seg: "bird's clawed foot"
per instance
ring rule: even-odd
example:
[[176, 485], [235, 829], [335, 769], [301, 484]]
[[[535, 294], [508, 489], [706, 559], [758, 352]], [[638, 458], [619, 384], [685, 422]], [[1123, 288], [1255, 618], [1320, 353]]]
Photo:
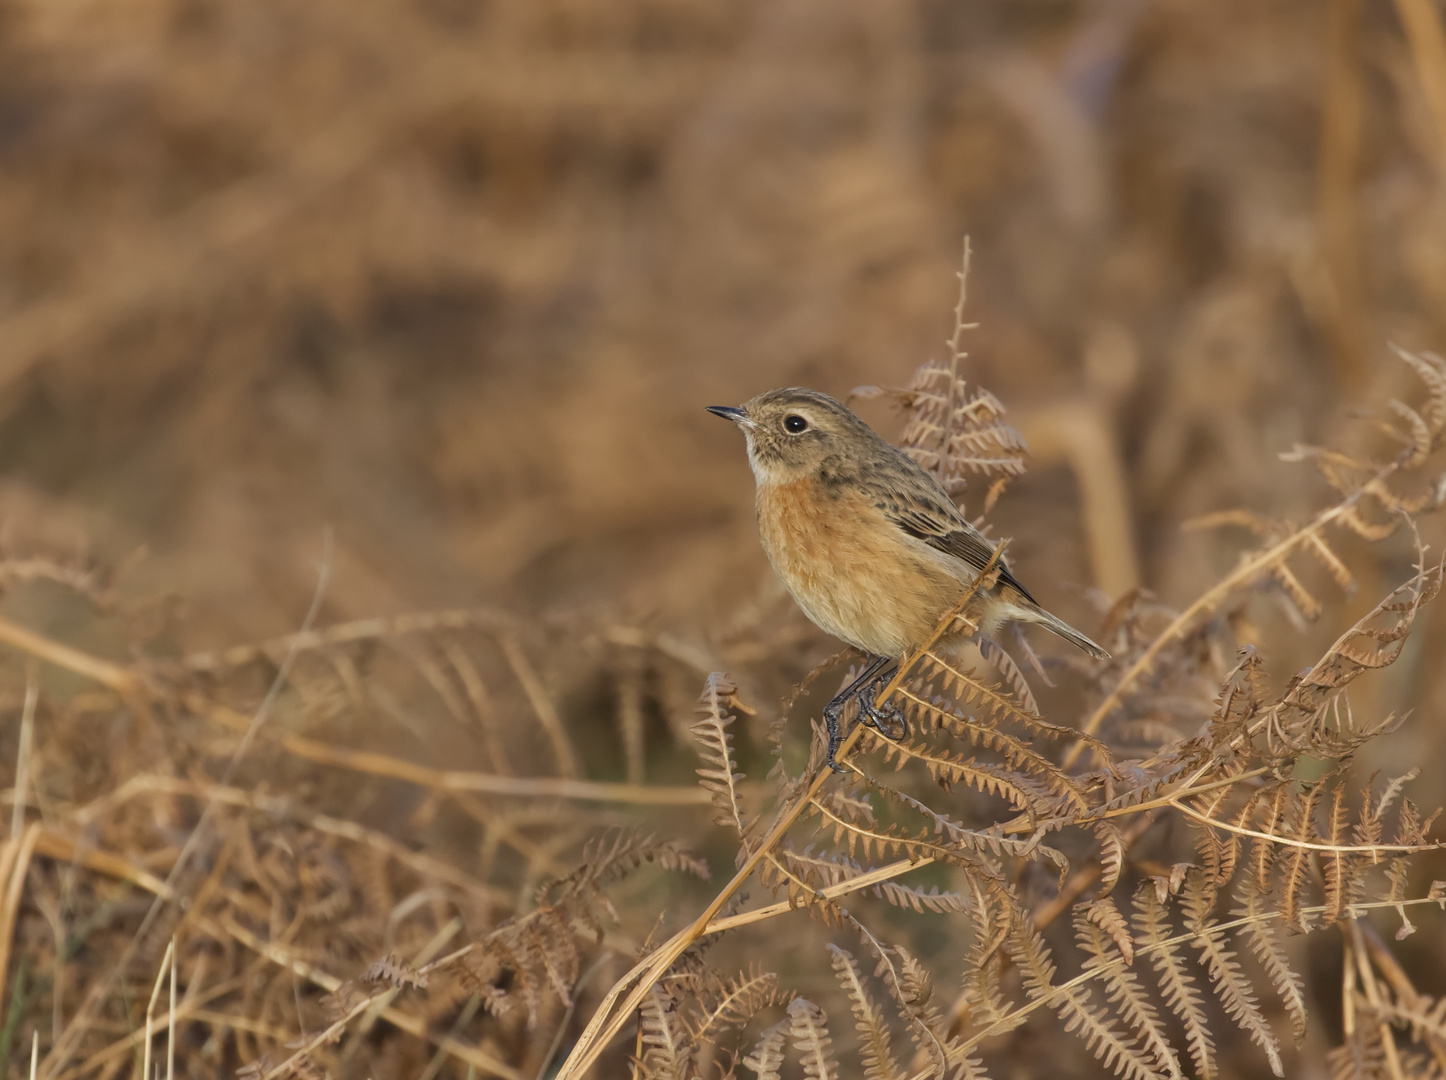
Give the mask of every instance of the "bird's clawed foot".
[[908, 737], [909, 727], [907, 719], [899, 707], [889, 700], [879, 706], [875, 703], [877, 692], [886, 681], [882, 678], [862, 691], [859, 697], [860, 714], [866, 724], [891, 741], [898, 742]]
[[876, 704], [877, 694], [892, 675], [892, 669], [875, 674], [881, 665], [876, 662], [863, 676], [847, 687], [823, 708], [822, 713], [826, 724], [828, 739], [827, 763], [833, 771], [842, 773], [848, 770], [836, 761], [836, 753], [843, 740], [842, 718], [849, 700], [858, 699], [860, 722], [877, 731], [886, 738], [896, 742], [906, 738], [909, 733], [908, 721], [900, 709], [891, 702]]

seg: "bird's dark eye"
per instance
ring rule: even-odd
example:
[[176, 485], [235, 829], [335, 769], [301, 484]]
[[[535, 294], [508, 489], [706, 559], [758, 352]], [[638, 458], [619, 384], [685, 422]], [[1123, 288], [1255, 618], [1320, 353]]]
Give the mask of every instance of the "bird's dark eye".
[[808, 427], [808, 422], [804, 417], [794, 414], [785, 417], [783, 426], [787, 432], [796, 434], [805, 431]]

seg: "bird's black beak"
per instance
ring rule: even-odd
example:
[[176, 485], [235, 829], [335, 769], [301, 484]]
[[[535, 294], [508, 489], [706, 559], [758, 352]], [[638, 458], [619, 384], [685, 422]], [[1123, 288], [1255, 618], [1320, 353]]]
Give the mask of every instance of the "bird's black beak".
[[741, 408], [728, 406], [708, 406], [706, 411], [745, 426], [752, 426], [753, 422], [745, 410]]

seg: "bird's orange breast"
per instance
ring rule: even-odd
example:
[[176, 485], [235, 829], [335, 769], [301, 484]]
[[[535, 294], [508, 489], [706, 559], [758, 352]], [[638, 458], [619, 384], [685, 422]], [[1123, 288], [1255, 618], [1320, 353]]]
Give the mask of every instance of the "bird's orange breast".
[[940, 616], [959, 598], [963, 586], [946, 561], [903, 532], [861, 493], [808, 478], [783, 484], [760, 484], [757, 495], [758, 522], [763, 546], [776, 572], [805, 613], [824, 630], [869, 653], [900, 657], [927, 638]]

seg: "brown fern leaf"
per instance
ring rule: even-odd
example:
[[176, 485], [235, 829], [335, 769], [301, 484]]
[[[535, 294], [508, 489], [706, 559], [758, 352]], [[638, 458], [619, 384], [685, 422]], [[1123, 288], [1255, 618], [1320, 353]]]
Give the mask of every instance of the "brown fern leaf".
[[863, 873], [863, 867], [855, 861], [838, 854], [822, 852], [815, 853], [811, 845], [799, 850], [787, 844], [781, 844], [777, 849], [778, 861], [794, 878], [803, 882], [808, 889], [819, 890], [851, 880]]
[[1337, 776], [1331, 790], [1332, 797], [1328, 818], [1328, 831], [1321, 835], [1322, 842], [1330, 845], [1330, 850], [1321, 853], [1320, 862], [1324, 885], [1324, 914], [1320, 925], [1331, 926], [1341, 918], [1346, 904], [1354, 861], [1346, 850], [1345, 837], [1349, 817], [1345, 802], [1345, 785], [1342, 777]]
[[1056, 969], [1041, 935], [1020, 919], [1009, 939], [1010, 953], [1021, 973], [1030, 999], [1053, 1007], [1065, 1023], [1065, 1032], [1078, 1032], [1088, 1049], [1112, 1072], [1136, 1080], [1153, 1080], [1160, 1075], [1137, 1043], [1118, 1027], [1109, 1011], [1094, 1002], [1086, 986], [1070, 982], [1054, 983]]
[[[1267, 581], [1274, 582], [1297, 614], [1297, 621], [1314, 621], [1324, 609], [1321, 601], [1302, 583], [1290, 564], [1290, 559], [1299, 553], [1310, 552], [1324, 564], [1343, 589], [1349, 590], [1355, 583], [1341, 560], [1321, 537], [1319, 529], [1291, 522], [1269, 520], [1243, 510], [1237, 509], [1197, 516], [1184, 523], [1183, 528], [1193, 530], [1231, 526], [1243, 526], [1261, 538], [1263, 548], [1244, 551], [1237, 562], [1241, 572], [1252, 566], [1246, 583], [1252, 585]], [[1272, 550], [1276, 553], [1256, 566], [1259, 555]]]
[[[1025, 784], [1024, 778], [1003, 766], [941, 751], [912, 739], [894, 741], [878, 736], [874, 743], [882, 749], [885, 761], [896, 760], [899, 769], [908, 761], [917, 761], [926, 768], [932, 778], [945, 788], [961, 783], [985, 794], [1002, 798], [1018, 810], [1042, 817], [1049, 816], [1057, 801]], [[867, 734], [878, 735], [869, 728]]]
[[1000, 754], [1012, 771], [1021, 774], [1051, 793], [1073, 813], [1084, 813], [1088, 808], [1088, 800], [1076, 781], [1055, 763], [1035, 750], [1024, 740], [989, 724], [972, 720], [948, 708], [918, 696], [911, 688], [904, 686], [897, 691], [912, 719], [928, 715], [934, 727], [942, 727], [954, 734], [965, 736], [972, 745], [983, 747]]
[[584, 847], [581, 866], [566, 876], [540, 885], [538, 890], [539, 900], [544, 903], [562, 901], [621, 879], [645, 863], [652, 863], [665, 870], [685, 872], [706, 880], [710, 877], [707, 865], [673, 840], [660, 839], [653, 834], [639, 829], [618, 828], [610, 830], [590, 842]]
[[746, 1068], [755, 1073], [757, 1080], [780, 1080], [782, 1068], [785, 1060], [786, 1042], [791, 1026], [791, 1017], [786, 1017], [763, 1033], [753, 1051], [745, 1057], [743, 1063]]
[[832, 1040], [827, 1028], [827, 1019], [822, 1009], [802, 997], [795, 997], [788, 1007], [789, 1033], [806, 1077], [810, 1080], [838, 1080], [838, 1069], [832, 1053]]
[[887, 831], [878, 826], [871, 801], [839, 788], [819, 792], [810, 802], [809, 812], [818, 818], [821, 828], [831, 832], [832, 843], [844, 845], [850, 858], [859, 858], [861, 849], [864, 858], [877, 858], [888, 835]]
[[693, 1043], [686, 1026], [678, 1015], [675, 1002], [662, 985], [654, 985], [640, 1007], [641, 1038], [644, 1049], [642, 1064], [650, 1078], [655, 1077], [659, 1080], [692, 1080], [691, 1064], [693, 1053]]
[[[961, 827], [950, 835], [948, 844], [941, 844], [928, 833], [914, 835], [904, 832], [901, 826], [863, 826], [844, 821], [824, 805], [815, 804], [812, 808], [824, 827], [832, 827], [834, 843], [844, 836], [851, 859], [861, 851], [865, 857], [876, 860], [903, 855], [914, 861], [940, 859], [1002, 881], [1002, 869], [995, 861], [982, 854], [983, 849], [996, 849], [1007, 845], [1023, 853], [1029, 848], [1028, 842], [997, 838], [985, 833], [971, 833]], [[908, 804], [923, 806], [910, 797], [881, 785], [878, 790]]]
[[1389, 666], [1397, 659], [1421, 606], [1441, 591], [1443, 565], [1426, 566], [1422, 557], [1414, 576], [1399, 586], [1345, 632], [1305, 674], [1292, 679], [1285, 692], [1261, 721], [1267, 734], [1267, 748], [1279, 762], [1292, 758], [1308, 744], [1314, 753], [1341, 757], [1382, 731], [1389, 721], [1356, 730], [1337, 723], [1333, 730], [1327, 728], [1325, 706], [1342, 694], [1346, 687], [1365, 672]]
[[[1281, 781], [1266, 789], [1248, 803], [1243, 813], [1249, 814], [1257, 804], [1264, 807], [1264, 819], [1255, 830], [1269, 837], [1277, 836], [1281, 825], [1294, 803], [1296, 795], [1294, 785], [1289, 782]], [[1270, 877], [1274, 862], [1277, 846], [1271, 839], [1258, 836], [1252, 840], [1251, 871], [1257, 890], [1263, 894], [1270, 891]]]
[[[1014, 698], [1026, 712], [1036, 715], [1040, 715], [1040, 707], [1021, 669], [1009, 652], [991, 638], [980, 636], [974, 641], [982, 657], [992, 665], [1003, 678]], [[1041, 677], [1044, 671], [1037, 655], [1031, 650], [1025, 654]], [[1028, 641], [1021, 636], [1016, 640], [1025, 650], [1029, 650]]]
[[1431, 352], [1411, 353], [1393, 345], [1392, 349], [1398, 357], [1411, 366], [1426, 387], [1428, 396], [1426, 404], [1419, 410], [1424, 418], [1433, 437], [1446, 431], [1446, 360]]
[[401, 962], [390, 952], [371, 964], [362, 974], [361, 982], [376, 983], [384, 982], [396, 988], [411, 987], [424, 990], [428, 985], [428, 976]]
[[[917, 670], [925, 680], [936, 684], [948, 695], [947, 702], [960, 710], [968, 709], [995, 726], [1005, 723], [1017, 724], [1029, 737], [1051, 737], [1063, 740], [1081, 738], [1081, 733], [1077, 729], [1049, 723], [999, 684], [981, 679], [974, 670], [963, 670], [933, 650], [921, 657]], [[1103, 747], [1094, 740], [1089, 740], [1091, 748], [1103, 751]], [[946, 702], [936, 700], [928, 703], [936, 707]]]
[[1007, 940], [1015, 917], [1013, 905], [1003, 887], [993, 891], [1006, 899], [992, 901], [978, 880], [971, 880], [973, 916], [971, 920], [963, 974], [963, 999], [968, 1003], [971, 1013], [992, 1029], [1005, 1032], [1023, 1022], [1023, 1016], [1010, 1008], [1003, 996], [1000, 985]]
[[1342, 560], [1318, 533], [1312, 533], [1307, 538], [1304, 550], [1315, 558], [1328, 572], [1342, 592], [1348, 596], [1354, 594], [1357, 584], [1354, 576]]
[[788, 1032], [791, 1027], [790, 1017], [785, 1016], [780, 1021], [761, 1035], [751, 1054], [743, 1059], [743, 1066], [761, 1080], [779, 1080], [787, 1051]]
[[1395, 1027], [1407, 1030], [1413, 1040], [1427, 1044], [1439, 1055], [1446, 1050], [1446, 998], [1437, 998], [1417, 992], [1407, 996], [1399, 994], [1385, 995], [1375, 1008], [1377, 1014]]
[[[928, 852], [960, 865], [966, 869], [984, 873], [991, 878], [1002, 881], [1002, 876], [996, 864], [978, 857], [987, 853], [997, 858], [1014, 857], [1030, 859], [1041, 858], [1053, 864], [1061, 875], [1068, 874], [1070, 863], [1063, 853], [1043, 843], [1045, 830], [1036, 830], [1027, 840], [1020, 840], [1004, 835], [996, 829], [973, 830], [937, 811], [904, 792], [878, 784], [879, 793], [922, 815], [933, 835], [948, 840], [947, 848], [940, 854], [936, 845], [929, 845]], [[889, 839], [898, 845], [884, 849], [891, 853], [896, 850], [910, 853], [910, 846], [926, 843], [925, 837], [896, 838], [890, 834]], [[926, 854], [921, 847], [919, 855]]]
[[1433, 439], [1429, 424], [1423, 416], [1408, 405], [1396, 399], [1392, 399], [1387, 403], [1400, 423], [1384, 425], [1386, 429], [1407, 445], [1407, 452], [1402, 464], [1403, 469], [1420, 468], [1431, 452]]
[[889, 1028], [883, 1016], [869, 994], [853, 955], [830, 943], [831, 959], [835, 974], [850, 1001], [860, 1039], [860, 1051], [866, 1080], [902, 1080], [903, 1075], [893, 1057]]
[[[1139, 691], [1150, 676], [1174, 667], [1168, 662], [1182, 640], [1201, 631], [1222, 612], [1227, 610], [1264, 579], [1280, 581], [1305, 611], [1311, 611], [1315, 603], [1288, 565], [1296, 555], [1309, 551], [1343, 582], [1339, 560], [1330, 549], [1324, 533], [1330, 528], [1343, 528], [1374, 542], [1391, 534], [1417, 510], [1440, 504], [1446, 493], [1446, 486], [1435, 482], [1428, 494], [1412, 500], [1392, 493], [1386, 481], [1421, 460], [1417, 438], [1403, 432], [1402, 441], [1410, 445], [1396, 460], [1386, 463], [1361, 461], [1333, 451], [1302, 447], [1282, 456], [1288, 460], [1312, 460], [1342, 497], [1336, 504], [1325, 509], [1303, 526], [1276, 533], [1267, 525], [1268, 540], [1262, 548], [1244, 555], [1236, 569], [1177, 617], [1142, 649], [1122, 651], [1119, 663], [1106, 670], [1122, 670], [1082, 727], [1094, 733]], [[1311, 682], [1324, 673], [1328, 690], [1359, 673], [1334, 665], [1312, 670]], [[1395, 657], [1389, 647], [1366, 651], [1380, 667]], [[1434, 360], [1412, 365], [1419, 371], [1429, 370], [1428, 385], [1438, 375]], [[1432, 571], [1430, 589], [1439, 588], [1439, 572]], [[1261, 531], [1258, 523], [1236, 516], [1230, 520], [1251, 524]], [[1306, 702], [1305, 714], [1312, 718], [1317, 714]], [[1372, 521], [1366, 514], [1384, 515], [1384, 520]], [[1431, 409], [1438, 409], [1433, 388]], [[1287, 723], [1280, 726], [1290, 733], [1292, 725]], [[1213, 523], [1226, 521], [1218, 515]]]
[[1306, 786], [1301, 796], [1295, 800], [1295, 821], [1288, 838], [1296, 842], [1289, 846], [1284, 856], [1280, 885], [1282, 896], [1281, 915], [1287, 924], [1302, 933], [1311, 929], [1305, 915], [1310, 899], [1307, 892], [1312, 883], [1308, 873], [1313, 853], [1312, 846], [1316, 844], [1318, 835], [1314, 824], [1314, 809], [1321, 790], [1317, 784]]
[[961, 913], [969, 910], [968, 902], [958, 893], [938, 890], [937, 886], [926, 889], [903, 885], [894, 881], [882, 881], [873, 887], [873, 893], [895, 906], [912, 910], [919, 913], [926, 912], [940, 914], [952, 912]]
[[1161, 1025], [1158, 1013], [1131, 967], [1134, 957], [1133, 943], [1123, 916], [1106, 899], [1107, 911], [1100, 910], [1101, 901], [1076, 909], [1074, 919], [1076, 934], [1082, 949], [1089, 956], [1084, 965], [1085, 971], [1098, 972], [1106, 985], [1105, 997], [1128, 1030], [1136, 1034], [1145, 1050], [1151, 1054], [1160, 1071], [1173, 1078], [1182, 1077], [1178, 1058]]
[[[1341, 494], [1348, 496], [1360, 496], [1373, 481], [1379, 482], [1382, 469], [1381, 463], [1356, 457], [1334, 449], [1309, 445], [1297, 444], [1291, 450], [1280, 455], [1282, 461], [1309, 461], [1314, 464], [1328, 484]], [[1397, 527], [1397, 523], [1391, 523], [1386, 527], [1392, 532]]]
[[[1208, 903], [1213, 904], [1215, 892], [1231, 880], [1240, 854], [1240, 834], [1228, 829], [1217, 830], [1207, 823], [1222, 817], [1223, 804], [1235, 794], [1235, 786], [1226, 784], [1196, 798], [1192, 803], [1198, 818], [1192, 816], [1190, 823], [1196, 834], [1196, 851], [1199, 856]], [[1244, 769], [1238, 764], [1227, 764], [1220, 770], [1219, 779], [1224, 780], [1239, 775]]]
[[890, 976], [886, 983], [909, 1023], [909, 1033], [918, 1054], [930, 1058], [936, 1075], [942, 1078], [947, 1071], [947, 1061], [951, 1047], [947, 1035], [945, 1019], [934, 1002], [932, 980], [927, 968], [901, 944], [890, 950], [897, 959], [897, 970], [888, 953], [880, 951], [876, 974], [882, 975], [887, 971]]
[[766, 1008], [780, 1002], [778, 975], [755, 967], [731, 979], [724, 981], [706, 1001], [707, 1008], [692, 1025], [691, 1030], [695, 1042], [714, 1041], [721, 1031], [741, 1026]]
[[1391, 1075], [1387, 1065], [1386, 1053], [1380, 1024], [1357, 1022], [1348, 1034], [1343, 1045], [1330, 1051], [1327, 1058], [1332, 1080], [1381, 1080]]
[[460, 961], [464, 985], [481, 996], [484, 1004], [495, 1015], [501, 1015], [520, 1003], [527, 1015], [529, 1027], [535, 1023], [543, 1001], [543, 981], [538, 973], [541, 965], [524, 949], [513, 949], [512, 926], [504, 924], [476, 945], [475, 949]]
[[747, 832], [751, 822], [742, 807], [740, 785], [745, 776], [737, 770], [729, 728], [736, 718], [727, 711], [727, 706], [738, 690], [726, 674], [716, 672], [709, 675], [695, 709], [698, 718], [691, 728], [704, 766], [696, 770], [702, 785], [709, 793], [714, 807], [713, 822], [731, 828], [741, 837]]
[[1094, 901], [1077, 909], [1078, 916], [1105, 933], [1117, 948], [1127, 964], [1134, 964], [1134, 945], [1127, 921], [1108, 897], [1097, 897]]
[[1229, 747], [1264, 705], [1266, 701], [1265, 673], [1263, 660], [1256, 647], [1247, 644], [1240, 649], [1236, 665], [1223, 681], [1211, 720], [1210, 742], [1217, 747]]
[[485, 957], [489, 952], [497, 956], [503, 970], [512, 972], [512, 986], [507, 989], [509, 993], [515, 988], [520, 994], [528, 1019], [528, 1027], [534, 1026], [541, 1011], [547, 981], [545, 977], [547, 964], [533, 952], [533, 942], [525, 936], [514, 934], [507, 937], [498, 936], [490, 938], [480, 956]]
[[546, 975], [557, 997], [565, 1001], [570, 995], [579, 969], [578, 954], [571, 926], [557, 909], [545, 908], [538, 912], [538, 917], [519, 924], [518, 939], [525, 950]]
[[1386, 868], [1387, 888], [1386, 899], [1396, 905], [1396, 909], [1402, 924], [1395, 934], [1397, 940], [1403, 940], [1415, 932], [1416, 928], [1407, 915], [1405, 910], [1404, 901], [1407, 896], [1409, 868], [1407, 860], [1403, 858], [1397, 858], [1389, 861]]
[[1214, 1045], [1202, 995], [1196, 986], [1194, 976], [1187, 971], [1184, 960], [1173, 941], [1174, 935], [1164, 904], [1153, 885], [1147, 882], [1138, 889], [1134, 899], [1139, 946], [1147, 951], [1151, 957], [1165, 1003], [1183, 1024], [1196, 1071], [1206, 1080], [1215, 1076]]
[[[1283, 558], [1271, 563], [1267, 568], [1267, 573], [1281, 589], [1285, 598], [1297, 614], [1296, 623], [1314, 622], [1324, 610], [1324, 604], [1305, 587], [1287, 560]], [[1300, 548], [1306, 550], [1325, 546], [1318, 533], [1306, 533], [1301, 537]]]
[[1276, 934], [1276, 919], [1268, 898], [1260, 893], [1253, 880], [1245, 878], [1235, 893], [1239, 905], [1233, 913], [1245, 921], [1241, 932], [1250, 940], [1252, 951], [1271, 982], [1277, 996], [1283, 1004], [1290, 1019], [1293, 1036], [1297, 1047], [1303, 1042], [1307, 1027], [1307, 1015], [1304, 998], [1304, 982], [1291, 968]]
[[527, 1013], [529, 1026], [535, 1023], [548, 991], [564, 1000], [570, 997], [582, 963], [579, 934], [589, 934], [600, 944], [603, 934], [603, 919], [616, 923], [618, 917], [602, 888], [648, 861], [667, 869], [688, 871], [706, 876], [706, 866], [674, 844], [635, 830], [611, 830], [585, 845], [582, 864], [568, 875], [540, 884], [536, 893], [537, 905], [532, 911], [503, 922], [453, 961], [465, 985], [478, 994], [487, 1010], [499, 1016], [520, 1003]]
[[838, 925], [841, 918], [840, 910], [835, 902], [822, 895], [822, 890], [855, 879], [864, 872], [860, 865], [844, 856], [813, 852], [811, 847], [800, 851], [787, 842], [780, 842], [760, 865], [759, 878], [764, 886], [774, 891], [785, 890], [790, 906], [804, 908], [827, 925]]
[[1024, 473], [1027, 446], [1020, 432], [1002, 421], [1007, 409], [985, 389], [970, 393], [964, 379], [957, 373], [959, 354], [951, 364], [932, 360], [917, 368], [908, 388], [886, 389], [873, 386], [856, 387], [849, 396], [866, 398], [891, 397], [902, 405], [908, 415], [899, 446], [939, 480], [945, 489], [956, 495], [965, 489], [969, 474], [1004, 480]]
[[814, 797], [813, 802], [816, 807], [827, 810], [831, 816], [851, 824], [866, 828], [873, 826], [876, 821], [874, 805], [868, 795], [843, 787], [825, 788]]
[[[760, 876], [765, 886], [772, 888], [786, 887], [791, 904], [810, 906], [825, 902], [819, 891], [858, 878], [866, 869], [850, 858], [835, 854], [814, 853], [810, 846], [801, 851], [782, 843], [766, 860]], [[946, 913], [968, 911], [967, 902], [959, 894], [941, 891], [934, 887], [927, 890], [906, 886], [890, 879], [871, 886], [871, 892], [892, 904], [919, 912]]]
[[1101, 865], [1101, 875], [1099, 885], [1100, 896], [1110, 893], [1119, 881], [1127, 855], [1125, 839], [1121, 831], [1108, 821], [1101, 821], [1094, 826], [1094, 834], [1099, 843], [1098, 857]]
[[1362, 810], [1359, 821], [1354, 831], [1355, 841], [1363, 846], [1380, 843], [1385, 816], [1403, 793], [1406, 785], [1418, 777], [1420, 772], [1418, 767], [1388, 781], [1384, 786], [1379, 797], [1373, 795], [1375, 780], [1379, 774], [1373, 774], [1363, 791], [1362, 800]]
[[1275, 1076], [1284, 1076], [1278, 1043], [1258, 1004], [1250, 980], [1235, 958], [1235, 953], [1225, 946], [1225, 931], [1212, 919], [1203, 904], [1204, 890], [1200, 872], [1192, 871], [1187, 874], [1182, 897], [1182, 906], [1187, 922], [1194, 932], [1193, 943], [1197, 948], [1212, 979], [1214, 992], [1228, 1014], [1265, 1052]]
[[1183, 794], [1178, 785], [1181, 780], [1198, 775], [1201, 767], [1212, 759], [1208, 744], [1201, 740], [1192, 740], [1145, 763], [1128, 761], [1117, 764], [1114, 773], [1104, 775], [1105, 800], [1096, 812], [1096, 817], [1108, 812], [1119, 812], [1144, 803], [1154, 802], [1169, 792]]

